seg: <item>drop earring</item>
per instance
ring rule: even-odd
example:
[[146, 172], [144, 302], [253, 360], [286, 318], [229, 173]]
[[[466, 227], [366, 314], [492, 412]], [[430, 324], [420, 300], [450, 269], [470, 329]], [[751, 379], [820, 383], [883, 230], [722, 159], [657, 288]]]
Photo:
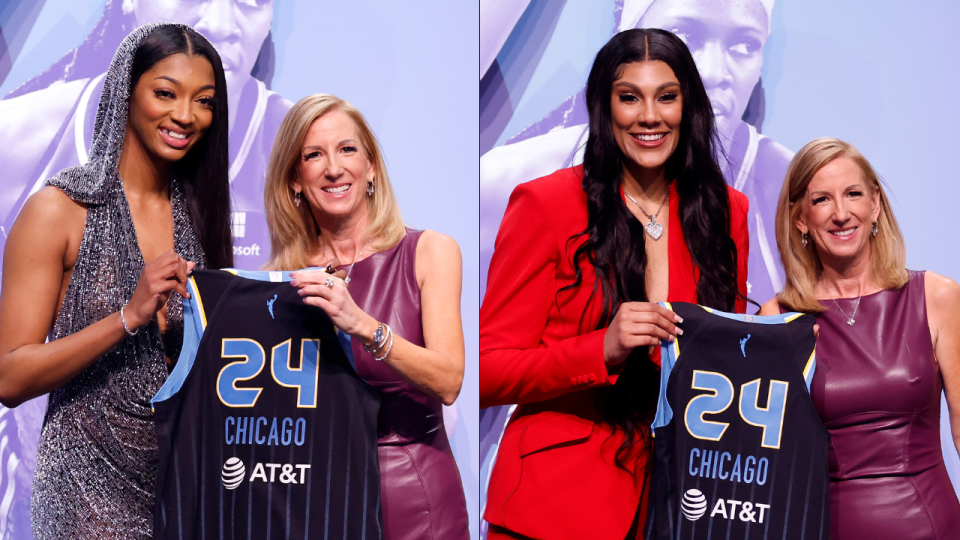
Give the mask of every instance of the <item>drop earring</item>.
[[301, 194], [299, 191], [295, 191], [294, 200], [296, 206], [299, 207], [301, 203]]
[[366, 189], [366, 193], [368, 197], [373, 197], [375, 190], [373, 181], [369, 182]]
[[808, 234], [804, 233], [803, 233], [801, 237], [801, 241], [804, 247], [806, 247], [807, 246], [809, 241], [808, 238], [809, 238]]

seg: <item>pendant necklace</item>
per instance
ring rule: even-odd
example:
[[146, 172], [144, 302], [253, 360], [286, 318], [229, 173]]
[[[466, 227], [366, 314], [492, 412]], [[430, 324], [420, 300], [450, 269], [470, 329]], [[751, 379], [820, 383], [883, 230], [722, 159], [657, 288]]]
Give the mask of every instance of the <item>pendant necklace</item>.
[[363, 253], [372, 241], [374, 237], [371, 237], [366, 243], [359, 253], [354, 259], [354, 260], [350, 265], [347, 271], [347, 275], [344, 279], [344, 284], [349, 284], [351, 280], [350, 275], [355, 264], [359, 260]]
[[854, 311], [850, 316], [847, 316], [840, 307], [835, 298], [833, 300], [836, 306], [843, 316], [847, 318], [847, 325], [853, 326], [856, 322], [854, 318], [858, 309], [861, 298], [862, 300], [862, 295], [858, 296]]
[[654, 240], [658, 240], [661, 236], [663, 232], [663, 226], [655, 221], [667, 201], [669, 196], [669, 184], [667, 191], [656, 213], [652, 215], [648, 214], [639, 203], [625, 191], [623, 192], [626, 197], [637, 206], [640, 210], [650, 221], [644, 225], [644, 232]]

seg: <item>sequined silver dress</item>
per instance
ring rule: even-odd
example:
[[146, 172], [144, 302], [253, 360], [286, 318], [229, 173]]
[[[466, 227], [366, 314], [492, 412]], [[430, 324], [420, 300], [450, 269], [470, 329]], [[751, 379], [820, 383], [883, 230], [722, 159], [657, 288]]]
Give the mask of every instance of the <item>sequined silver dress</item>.
[[[168, 331], [162, 338], [156, 319], [143, 328], [135, 337], [127, 337], [75, 378], [50, 394], [39, 446], [31, 503], [35, 539], [130, 539], [151, 538], [158, 452], [150, 401], [167, 377], [165, 357], [177, 358], [182, 338], [182, 310], [180, 298], [173, 292], [167, 306]], [[91, 160], [86, 165], [66, 169], [47, 182], [88, 207], [85, 227], [76, 264], [50, 337], [51, 341], [73, 334], [119, 310], [133, 294], [144, 264], [117, 166], [126, 124], [130, 66], [136, 47], [158, 24], [139, 28], [124, 40], [109, 70], [99, 108]], [[205, 257], [194, 232], [180, 181], [172, 180], [170, 192], [176, 252], [204, 267]]]

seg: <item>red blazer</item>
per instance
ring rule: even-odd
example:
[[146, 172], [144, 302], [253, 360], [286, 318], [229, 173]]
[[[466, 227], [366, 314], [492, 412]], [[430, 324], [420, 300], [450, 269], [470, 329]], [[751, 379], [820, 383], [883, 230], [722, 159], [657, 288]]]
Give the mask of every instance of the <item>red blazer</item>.
[[[612, 427], [601, 419], [595, 405], [595, 388], [615, 383], [618, 374], [608, 372], [604, 362], [603, 343], [606, 330], [592, 330], [599, 319], [600, 301], [591, 301], [595, 272], [586, 261], [581, 265], [583, 282], [576, 290], [557, 292], [576, 278], [571, 256], [584, 237], [568, 242], [568, 238], [585, 230], [587, 221], [586, 193], [582, 190], [582, 168], [576, 166], [518, 186], [512, 194], [498, 233], [488, 275], [488, 286], [480, 314], [480, 407], [519, 404], [503, 435], [490, 481], [484, 518], [490, 523], [536, 539], [623, 539], [632, 524], [643, 489], [636, 476], [615, 466], [614, 455], [625, 438], [620, 430], [611, 439]], [[696, 272], [681, 232], [676, 192], [671, 185], [669, 224], [669, 301], [696, 302]], [[745, 295], [748, 251], [747, 197], [730, 187], [731, 234], [737, 246], [739, 290]], [[738, 301], [737, 311], [744, 312], [746, 303]]]

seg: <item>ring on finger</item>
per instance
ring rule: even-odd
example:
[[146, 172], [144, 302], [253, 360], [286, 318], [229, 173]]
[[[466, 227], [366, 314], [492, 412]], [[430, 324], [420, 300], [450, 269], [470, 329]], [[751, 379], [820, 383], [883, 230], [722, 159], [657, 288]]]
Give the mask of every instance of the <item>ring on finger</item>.
[[326, 287], [332, 289], [334, 285], [334, 281], [332, 277], [328, 278], [324, 284]]

